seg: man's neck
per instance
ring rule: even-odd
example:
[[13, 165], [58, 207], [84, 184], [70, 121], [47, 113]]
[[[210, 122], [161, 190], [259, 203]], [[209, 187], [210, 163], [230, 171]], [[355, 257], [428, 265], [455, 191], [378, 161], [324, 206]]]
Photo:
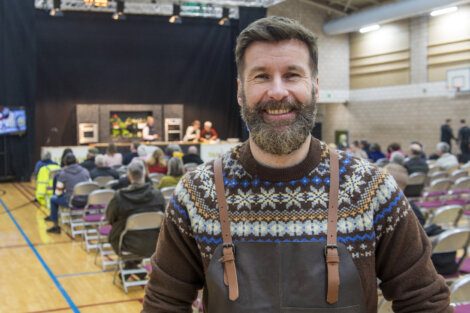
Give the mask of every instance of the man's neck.
[[268, 153], [263, 150], [250, 138], [249, 142], [251, 151], [254, 158], [257, 162], [265, 166], [273, 168], [285, 168], [294, 166], [298, 164], [303, 161], [306, 157], [310, 148], [311, 138], [310, 134], [305, 141], [300, 147], [300, 148], [288, 154], [284, 155], [276, 155]]

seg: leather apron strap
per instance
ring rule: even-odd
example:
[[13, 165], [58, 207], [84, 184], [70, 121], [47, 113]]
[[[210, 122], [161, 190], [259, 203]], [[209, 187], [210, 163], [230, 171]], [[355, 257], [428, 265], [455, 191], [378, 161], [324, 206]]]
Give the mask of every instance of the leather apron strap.
[[340, 280], [339, 271], [339, 257], [337, 245], [337, 214], [338, 206], [339, 184], [339, 165], [337, 153], [332, 149], [330, 149], [330, 177], [329, 200], [328, 213], [327, 236], [327, 243], [325, 247], [325, 255], [327, 271], [327, 294], [326, 299], [327, 303], [332, 304], [336, 303], [338, 301]]
[[221, 158], [217, 158], [214, 163], [214, 168], [216, 192], [219, 209], [221, 227], [223, 242], [223, 256], [219, 261], [223, 263], [224, 267], [224, 283], [228, 286], [229, 292], [229, 299], [232, 301], [238, 300], [239, 294], [237, 276], [235, 262], [235, 247], [232, 241], [230, 226], [230, 222], [227, 203], [225, 195], [225, 191], [223, 179], [222, 164]]

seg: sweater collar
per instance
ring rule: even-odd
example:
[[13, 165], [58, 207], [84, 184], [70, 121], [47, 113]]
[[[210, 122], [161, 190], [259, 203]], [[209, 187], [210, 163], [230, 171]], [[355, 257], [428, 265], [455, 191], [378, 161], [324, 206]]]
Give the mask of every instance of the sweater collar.
[[312, 137], [308, 153], [305, 159], [296, 165], [284, 168], [272, 168], [261, 164], [253, 157], [248, 140], [240, 147], [240, 161], [245, 170], [251, 175], [260, 179], [270, 181], [288, 181], [302, 178], [316, 168], [320, 162], [321, 156], [321, 145], [319, 140]]

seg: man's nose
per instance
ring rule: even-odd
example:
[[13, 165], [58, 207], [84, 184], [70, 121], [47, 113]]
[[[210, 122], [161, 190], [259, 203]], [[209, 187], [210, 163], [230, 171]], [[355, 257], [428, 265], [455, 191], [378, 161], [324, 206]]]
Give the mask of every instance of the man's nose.
[[288, 91], [281, 77], [275, 77], [271, 82], [267, 94], [269, 98], [274, 100], [279, 101], [283, 99], [289, 95]]

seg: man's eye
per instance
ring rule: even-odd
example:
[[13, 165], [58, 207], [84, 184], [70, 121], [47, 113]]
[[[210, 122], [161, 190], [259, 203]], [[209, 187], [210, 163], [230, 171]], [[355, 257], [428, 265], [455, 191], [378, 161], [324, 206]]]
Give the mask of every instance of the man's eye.
[[254, 78], [259, 80], [264, 79], [262, 80], [267, 79], [270, 77], [266, 74], [259, 74], [254, 77]]
[[300, 75], [296, 73], [289, 73], [285, 75], [285, 78], [289, 79], [296, 78], [300, 77]]

